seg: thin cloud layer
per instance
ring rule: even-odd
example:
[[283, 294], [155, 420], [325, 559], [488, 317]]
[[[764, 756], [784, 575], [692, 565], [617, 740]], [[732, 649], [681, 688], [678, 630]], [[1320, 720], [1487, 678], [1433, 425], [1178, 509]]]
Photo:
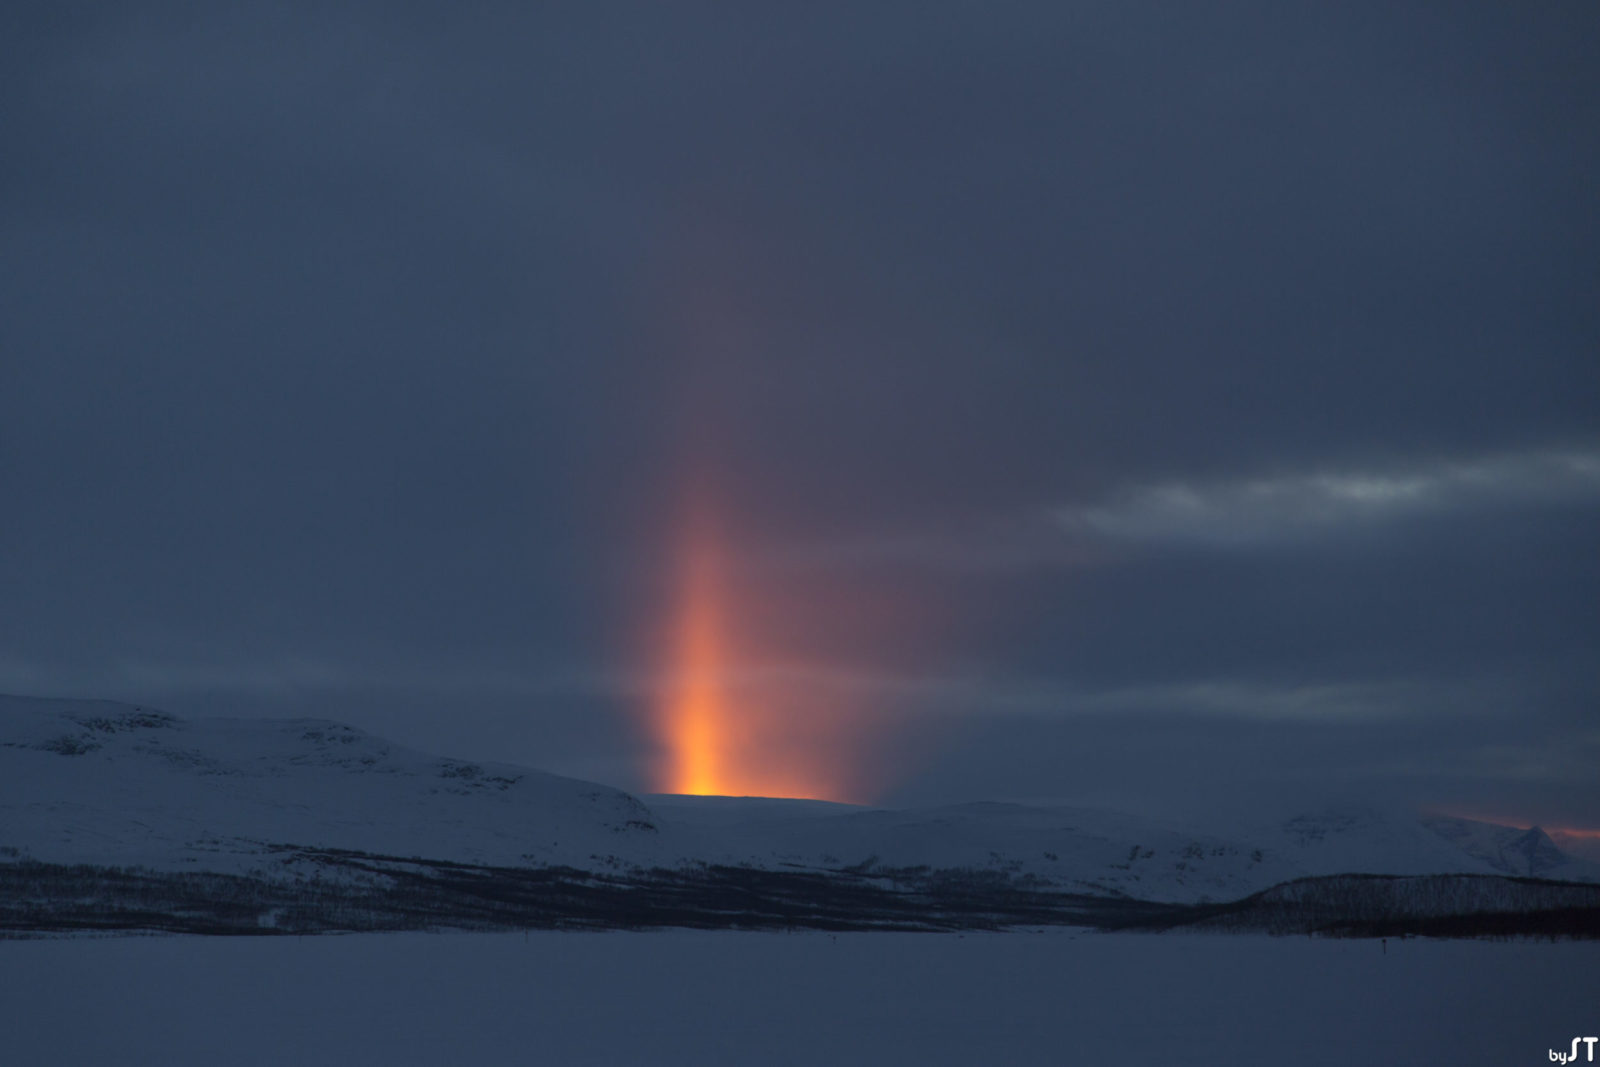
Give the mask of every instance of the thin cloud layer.
[[1356, 528], [1439, 514], [1600, 500], [1600, 451], [1532, 451], [1459, 461], [1399, 465], [1385, 469], [1324, 472], [1233, 481], [1159, 484], [1125, 489], [1103, 504], [1061, 509], [1056, 515], [1064, 531], [1121, 540], [1191, 542], [1244, 549], [1263, 543], [1338, 534]]

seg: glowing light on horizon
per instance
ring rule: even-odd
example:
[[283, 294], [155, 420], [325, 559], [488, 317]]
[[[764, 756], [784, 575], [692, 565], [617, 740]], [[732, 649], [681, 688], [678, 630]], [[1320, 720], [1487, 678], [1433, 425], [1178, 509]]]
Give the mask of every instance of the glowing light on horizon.
[[680, 596], [679, 677], [666, 716], [674, 766], [670, 772], [669, 791], [701, 795], [716, 794], [724, 790], [719, 775], [719, 738], [726, 735], [727, 709], [724, 702], [722, 673], [726, 662], [721, 614], [723, 598], [713, 556], [714, 543], [705, 531], [686, 546], [685, 574]]
[[668, 793], [844, 800], [869, 800], [860, 771], [870, 745], [870, 728], [843, 694], [825, 691], [802, 675], [772, 669], [774, 651], [761, 647], [763, 638], [752, 603], [741, 605], [737, 584], [730, 580], [731, 550], [714, 507], [697, 498], [684, 525], [677, 553], [678, 572], [661, 697], [653, 712], [654, 730], [665, 754], [654, 787]]
[[946, 728], [924, 722], [915, 732], [904, 729], [903, 708], [866, 678], [879, 668], [904, 670], [936, 615], [898, 580], [865, 581], [840, 569], [752, 565], [773, 542], [772, 529], [792, 500], [773, 503], [771, 479], [748, 477], [763, 455], [750, 418], [747, 389], [752, 369], [762, 366], [763, 352], [781, 344], [763, 313], [772, 297], [796, 287], [766, 274], [782, 258], [764, 255], [707, 205], [695, 205], [660, 283], [661, 349], [675, 360], [670, 388], [659, 399], [667, 434], [661, 459], [677, 491], [673, 515], [662, 517], [672, 558], [671, 603], [641, 622], [642, 649], [655, 682], [641, 721], [655, 743], [650, 786], [660, 792], [873, 802], [929, 752]]

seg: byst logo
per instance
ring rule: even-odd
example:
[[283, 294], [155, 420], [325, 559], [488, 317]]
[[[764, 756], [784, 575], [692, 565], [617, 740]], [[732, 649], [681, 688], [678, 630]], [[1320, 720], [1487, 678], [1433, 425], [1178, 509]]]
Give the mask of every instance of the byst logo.
[[1562, 1052], [1553, 1049], [1549, 1051], [1549, 1058], [1551, 1062], [1562, 1064], [1574, 1063], [1578, 1061], [1578, 1047], [1580, 1043], [1586, 1044], [1587, 1062], [1594, 1062], [1596, 1042], [1600, 1042], [1600, 1037], [1589, 1036], [1591, 1037], [1574, 1037], [1572, 1040], [1570, 1053]]

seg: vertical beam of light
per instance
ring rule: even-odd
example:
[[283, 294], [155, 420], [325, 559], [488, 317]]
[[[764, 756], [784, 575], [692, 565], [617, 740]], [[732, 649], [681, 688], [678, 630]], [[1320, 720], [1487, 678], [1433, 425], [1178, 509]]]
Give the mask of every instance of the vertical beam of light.
[[705, 795], [718, 793], [722, 786], [719, 776], [719, 739], [726, 729], [727, 709], [724, 704], [722, 675], [726, 658], [722, 633], [721, 598], [716, 571], [716, 541], [703, 517], [693, 523], [684, 547], [683, 572], [679, 598], [677, 677], [666, 713], [673, 764], [668, 789], [673, 792]]
[[741, 604], [738, 585], [729, 578], [734, 553], [715, 509], [705, 496], [696, 496], [676, 550], [677, 571], [665, 684], [656, 713], [658, 735], [666, 754], [656, 785], [661, 791], [701, 795], [743, 795], [843, 800], [860, 793], [854, 781], [860, 760], [861, 723], [839, 694], [822, 693], [805, 679], [772, 667], [782, 658], [763, 646], [762, 626], [751, 618], [753, 604]]
[[911, 738], [894, 728], [890, 698], [871, 684], [877, 658], [900, 650], [928, 612], [913, 610], [882, 585], [870, 586], [825, 567], [774, 566], [772, 560], [774, 478], [759, 466], [783, 450], [783, 438], [767, 439], [750, 386], [765, 358], [782, 349], [762, 314], [778, 293], [794, 292], [800, 282], [762, 283], [774, 259], [731, 234], [708, 209], [689, 212], [683, 241], [669, 242], [660, 298], [661, 347], [671, 360], [672, 380], [661, 396], [663, 485], [675, 488], [666, 521], [652, 515], [651, 528], [667, 528], [669, 603], [643, 623], [655, 682], [643, 719], [656, 747], [650, 786], [660, 792], [871, 802], [925, 749], [937, 730], [925, 725]]

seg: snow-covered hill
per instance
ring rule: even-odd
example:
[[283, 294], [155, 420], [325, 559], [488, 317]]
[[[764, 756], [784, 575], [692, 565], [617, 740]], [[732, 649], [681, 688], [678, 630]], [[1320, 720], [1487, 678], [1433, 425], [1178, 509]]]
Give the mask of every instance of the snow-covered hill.
[[1422, 823], [1467, 853], [1503, 873], [1522, 876], [1596, 881], [1600, 864], [1567, 853], [1539, 827], [1524, 829], [1455, 817], [1436, 815], [1424, 817]]
[[976, 869], [1041, 881], [1071, 892], [1119, 893], [1150, 900], [1178, 901], [1233, 898], [1303, 873], [1278, 855], [1237, 840], [1181, 833], [1129, 815], [1087, 808], [1006, 803], [978, 803], [904, 811], [801, 802], [776, 803], [756, 798], [654, 796], [646, 798], [677, 841], [691, 841], [700, 852], [719, 861], [760, 865], [894, 870], [907, 868]]
[[981, 803], [915, 810], [886, 810], [812, 801], [655, 795], [642, 801], [619, 790], [514, 766], [439, 758], [406, 749], [348, 726], [321, 720], [186, 720], [124, 704], [0, 697], [0, 858], [231, 873], [271, 872], [288, 859], [303, 865], [310, 850], [337, 850], [495, 866], [563, 866], [596, 872], [719, 865], [786, 871], [845, 871], [891, 881], [897, 873], [961, 870], [1037, 888], [1175, 902], [1233, 899], [1297, 877], [1355, 872], [1386, 874], [1499, 873], [1600, 881], [1594, 864], [1570, 858], [1540, 832], [1355, 809], [1303, 815], [1275, 825], [1190, 833], [1113, 811], [1069, 806]]
[[41, 861], [235, 872], [262, 868], [272, 845], [336, 848], [488, 864], [565, 864], [587, 868], [615, 854], [649, 857], [656, 831], [650, 812], [635, 798], [616, 789], [517, 767], [433, 757], [395, 745], [343, 724], [320, 720], [179, 719], [154, 710], [117, 703], [0, 697], [0, 847]]
[[817, 802], [715, 797], [651, 796], [646, 798], [676, 845], [717, 861], [772, 866], [984, 869], [1039, 879], [1068, 891], [1121, 893], [1143, 899], [1170, 902], [1236, 898], [1297, 877], [1350, 873], [1395, 874], [1498, 873], [1600, 882], [1600, 866], [1566, 856], [1543, 836], [1534, 868], [1505, 840], [1532, 833], [1465, 820], [1422, 819], [1409, 813], [1350, 808], [1302, 814], [1274, 824], [1229, 826], [1205, 832], [1180, 831], [1147, 819], [1104, 809], [1043, 804], [977, 803], [902, 812]]

